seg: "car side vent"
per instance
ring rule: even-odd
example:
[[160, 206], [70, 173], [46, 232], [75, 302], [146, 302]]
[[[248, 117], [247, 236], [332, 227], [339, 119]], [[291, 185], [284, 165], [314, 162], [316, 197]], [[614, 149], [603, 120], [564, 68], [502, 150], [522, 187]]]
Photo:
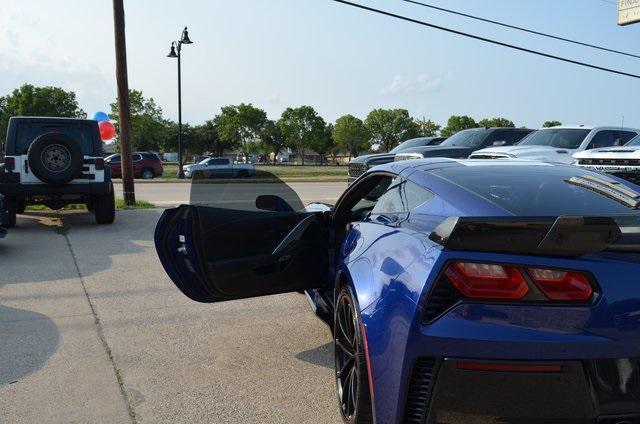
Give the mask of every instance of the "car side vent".
[[446, 280], [444, 276], [441, 276], [432, 289], [425, 304], [422, 319], [424, 325], [432, 322], [448, 309], [462, 298], [461, 294]]
[[414, 365], [411, 376], [404, 414], [404, 418], [403, 422], [406, 424], [423, 424], [426, 420], [429, 406], [430, 396], [435, 376], [434, 372], [436, 365], [436, 358], [426, 357], [418, 359]]

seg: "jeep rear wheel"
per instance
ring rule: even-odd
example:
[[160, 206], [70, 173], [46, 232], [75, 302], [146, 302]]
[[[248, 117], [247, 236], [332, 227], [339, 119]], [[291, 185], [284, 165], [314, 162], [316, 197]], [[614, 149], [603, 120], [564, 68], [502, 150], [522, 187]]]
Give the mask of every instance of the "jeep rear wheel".
[[113, 224], [115, 217], [115, 200], [114, 193], [112, 188], [110, 193], [105, 195], [97, 196], [95, 198], [93, 204], [96, 221], [96, 223], [101, 225], [106, 224]]
[[13, 197], [5, 197], [4, 202], [5, 209], [6, 213], [5, 217], [1, 225], [7, 228], [13, 228], [16, 224], [17, 203], [17, 199]]

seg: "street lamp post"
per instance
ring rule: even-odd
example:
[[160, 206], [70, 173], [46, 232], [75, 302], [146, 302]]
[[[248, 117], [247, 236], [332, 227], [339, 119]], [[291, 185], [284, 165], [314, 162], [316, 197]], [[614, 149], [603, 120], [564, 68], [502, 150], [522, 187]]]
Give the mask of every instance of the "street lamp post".
[[170, 53], [166, 57], [173, 58], [177, 58], [178, 68], [178, 146], [178, 157], [179, 167], [177, 177], [180, 179], [184, 179], [182, 147], [182, 134], [181, 99], [181, 50], [183, 44], [191, 44], [193, 43], [189, 38], [187, 27], [185, 27], [181, 35], [180, 40], [171, 43]]

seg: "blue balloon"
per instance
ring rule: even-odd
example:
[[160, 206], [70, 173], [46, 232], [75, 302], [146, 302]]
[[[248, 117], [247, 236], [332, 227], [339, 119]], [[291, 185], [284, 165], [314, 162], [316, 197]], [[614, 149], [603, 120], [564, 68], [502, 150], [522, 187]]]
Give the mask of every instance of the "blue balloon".
[[98, 122], [109, 120], [109, 119], [108, 115], [104, 112], [98, 111], [100, 112], [95, 112], [92, 119]]

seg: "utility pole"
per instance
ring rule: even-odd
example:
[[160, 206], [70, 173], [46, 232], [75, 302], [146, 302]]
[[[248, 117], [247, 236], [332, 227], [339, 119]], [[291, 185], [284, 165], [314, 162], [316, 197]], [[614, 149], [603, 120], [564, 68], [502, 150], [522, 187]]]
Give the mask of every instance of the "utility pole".
[[129, 95], [126, 52], [125, 21], [123, 0], [113, 0], [114, 31], [115, 39], [116, 69], [116, 74], [118, 98], [120, 133], [119, 140], [120, 144], [123, 191], [125, 204], [131, 206], [135, 205], [135, 192], [133, 176], [132, 155], [130, 140], [131, 129]]

